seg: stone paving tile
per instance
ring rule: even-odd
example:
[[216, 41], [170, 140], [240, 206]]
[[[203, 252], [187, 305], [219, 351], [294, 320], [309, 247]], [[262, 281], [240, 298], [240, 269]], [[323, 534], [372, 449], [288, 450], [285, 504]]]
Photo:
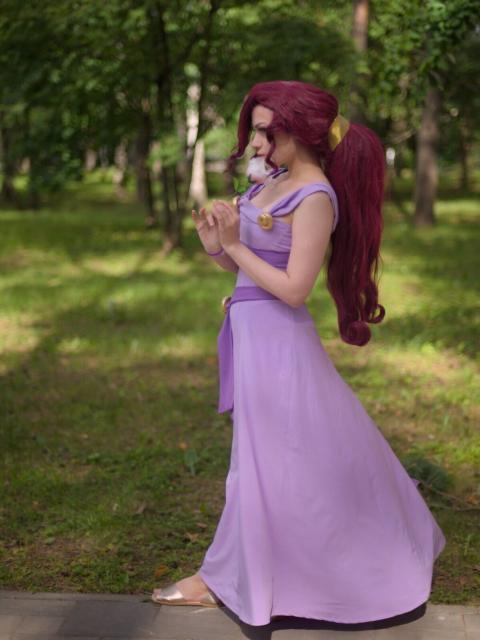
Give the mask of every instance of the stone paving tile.
[[480, 610], [479, 613], [471, 614], [464, 614], [465, 627], [468, 635], [468, 640], [480, 640]]
[[[260, 627], [253, 627], [238, 620], [237, 616], [227, 608], [217, 609], [194, 608], [174, 607], [160, 607], [161, 612], [154, 622], [158, 627], [158, 634], [162, 638], [173, 633], [178, 640], [205, 640], [216, 639], [235, 640], [245, 638], [252, 640], [314, 640], [354, 640], [375, 640], [378, 630], [373, 629], [356, 629], [350, 625], [346, 628], [319, 621], [290, 617], [274, 620], [271, 624]], [[391, 633], [384, 638], [400, 638], [399, 629], [406, 629], [409, 623], [386, 629]]]
[[60, 599], [54, 600], [49, 600], [26, 598], [6, 598], [4, 599], [0, 597], [0, 614], [36, 615], [51, 616], [65, 616], [72, 610], [75, 605], [75, 601], [65, 601]]
[[375, 639], [378, 640], [468, 640], [464, 630], [436, 629], [431, 628], [419, 629], [410, 629], [405, 627], [401, 628], [397, 628], [378, 630], [375, 634]]
[[375, 640], [380, 632], [385, 632], [384, 639], [395, 639], [403, 637], [403, 630], [407, 628], [409, 623], [400, 624], [384, 629], [360, 628], [353, 625], [337, 625], [328, 622], [297, 618], [289, 618], [281, 622], [279, 621], [270, 625], [272, 640], [357, 640]]
[[[306, 630], [298, 629], [282, 629], [280, 630], [274, 630], [271, 635], [272, 640], [358, 640], [375, 640], [374, 631], [342, 631], [322, 629], [310, 629]], [[255, 636], [246, 636], [249, 638], [255, 638]], [[270, 636], [262, 636], [266, 638]]]
[[395, 640], [480, 640], [480, 607], [466, 607], [459, 605], [428, 605], [424, 616], [416, 620], [385, 629], [330, 628], [327, 623], [294, 618], [277, 619], [262, 627], [253, 627], [242, 622], [227, 607], [216, 609], [201, 607], [171, 607], [154, 605], [146, 595], [84, 594], [48, 594], [0, 591], [0, 640], [242, 640]]
[[0, 636], [9, 634], [14, 632], [21, 622], [22, 618], [20, 615], [4, 614], [0, 614]]
[[64, 592], [60, 593], [56, 592], [30, 592], [26, 591], [0, 590], [0, 599], [14, 599], [19, 598], [23, 599], [44, 600], [75, 600], [89, 600], [93, 599], [127, 601], [137, 601], [143, 599], [150, 601], [149, 597], [145, 594], [118, 594], [92, 593]]
[[41, 635], [50, 634], [54, 636], [64, 621], [64, 617], [38, 616], [24, 616], [19, 625], [15, 630], [16, 634]]
[[[87, 637], [83, 636], [64, 636], [55, 634], [55, 635], [50, 634], [46, 635], [42, 634], [43, 635], [33, 634], [34, 635], [26, 634], [17, 634], [15, 633], [8, 638], [8, 640], [104, 640], [97, 636], [93, 637], [91, 636]], [[130, 637], [129, 640], [133, 640]]]
[[237, 616], [225, 608], [188, 607], [162, 606], [151, 605], [159, 611], [151, 628], [152, 632], [160, 637], [173, 637], [177, 640], [241, 640], [246, 637], [243, 632]]
[[430, 629], [437, 631], [448, 630], [452, 632], [463, 632], [465, 628], [461, 612], [451, 611], [444, 607], [441, 608], [428, 606], [424, 616], [405, 625], [404, 628], [408, 628], [409, 631], [422, 631]]
[[[334, 629], [330, 628], [336, 638], [343, 636], [348, 633], [350, 638], [370, 637], [387, 639], [394, 638], [428, 637], [434, 640], [437, 636], [450, 637], [454, 640], [456, 637], [464, 639], [465, 629], [462, 616], [463, 607], [457, 607], [452, 610], [448, 606], [428, 605], [424, 615], [416, 620], [407, 621], [403, 620], [401, 624], [392, 625], [387, 623], [384, 628], [372, 629], [356, 629], [352, 627], [345, 629], [338, 627]], [[316, 629], [321, 629], [321, 623], [306, 621], [303, 626], [308, 626], [302, 637], [314, 638]], [[272, 637], [281, 636], [281, 633], [275, 632]], [[295, 631], [295, 640], [297, 637], [297, 631]]]
[[157, 614], [158, 613], [150, 603], [91, 600], [83, 600], [76, 603], [59, 630], [59, 635], [71, 636], [76, 634], [86, 636], [143, 636], [152, 637], [151, 628]]

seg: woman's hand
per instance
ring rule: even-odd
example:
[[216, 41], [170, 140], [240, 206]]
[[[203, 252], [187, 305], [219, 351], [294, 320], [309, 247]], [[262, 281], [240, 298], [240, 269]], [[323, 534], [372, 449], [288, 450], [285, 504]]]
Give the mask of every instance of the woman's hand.
[[220, 243], [226, 252], [228, 253], [229, 248], [234, 246], [240, 242], [240, 218], [236, 204], [232, 205], [224, 201], [216, 201], [213, 202], [212, 215], [216, 221], [218, 230], [218, 235]]
[[198, 234], [204, 248], [208, 252], [213, 253], [221, 250], [222, 248], [219, 237], [218, 228], [211, 214], [207, 212], [205, 207], [202, 207], [198, 213], [192, 208], [192, 217]]

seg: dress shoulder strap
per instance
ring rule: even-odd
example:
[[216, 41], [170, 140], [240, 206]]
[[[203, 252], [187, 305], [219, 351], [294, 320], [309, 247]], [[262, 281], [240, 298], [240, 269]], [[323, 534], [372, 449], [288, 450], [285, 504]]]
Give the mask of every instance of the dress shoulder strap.
[[334, 213], [334, 217], [332, 225], [332, 233], [338, 224], [339, 214], [338, 200], [334, 189], [326, 183], [318, 182], [304, 186], [289, 194], [275, 203], [270, 208], [270, 212], [272, 216], [276, 216], [285, 215], [293, 211], [300, 203], [304, 198], [313, 193], [318, 192], [324, 192], [328, 194], [332, 203]]
[[251, 185], [250, 185], [246, 191], [240, 196], [243, 198], [245, 198], [249, 199], [253, 196], [254, 192], [256, 192], [261, 185], [260, 183], [255, 183]]

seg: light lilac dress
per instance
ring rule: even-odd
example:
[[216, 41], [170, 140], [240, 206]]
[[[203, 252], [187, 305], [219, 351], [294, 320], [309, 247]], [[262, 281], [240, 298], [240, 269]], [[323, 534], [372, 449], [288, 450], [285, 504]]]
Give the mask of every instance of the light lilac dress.
[[[198, 572], [213, 592], [243, 621], [251, 625], [267, 625], [273, 616], [286, 615], [345, 623], [357, 623], [379, 620], [411, 611], [429, 599], [434, 563], [447, 541], [417, 487], [418, 481], [409, 476], [386, 440], [349, 385], [342, 379], [324, 348], [306, 304], [296, 309], [279, 300], [239, 300], [229, 308], [233, 345], [233, 436], [229, 470], [226, 480], [224, 508], [212, 542]], [[240, 240], [252, 249], [289, 253], [293, 227], [280, 219], [310, 194], [321, 190], [330, 195], [335, 214], [332, 233], [340, 218], [334, 189], [324, 183], [313, 183], [277, 201], [269, 210], [274, 218], [273, 228], [265, 231], [256, 220], [261, 211], [250, 201], [263, 187], [255, 184], [240, 198]], [[251, 286], [256, 284], [239, 268], [236, 287]]]

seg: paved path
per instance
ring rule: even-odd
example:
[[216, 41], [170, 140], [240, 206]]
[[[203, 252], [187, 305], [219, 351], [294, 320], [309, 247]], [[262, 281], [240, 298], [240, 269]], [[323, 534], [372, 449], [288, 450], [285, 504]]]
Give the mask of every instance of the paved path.
[[253, 627], [240, 622], [235, 614], [225, 607], [216, 609], [188, 606], [161, 606], [151, 603], [148, 596], [85, 594], [32, 593], [0, 590], [0, 640], [219, 640], [236, 640], [246, 638], [253, 640], [384, 640], [480, 640], [480, 606], [428, 605], [424, 614], [407, 623], [402, 617], [400, 624], [386, 628], [369, 629], [361, 625], [336, 625], [298, 618], [279, 618], [262, 627]]

